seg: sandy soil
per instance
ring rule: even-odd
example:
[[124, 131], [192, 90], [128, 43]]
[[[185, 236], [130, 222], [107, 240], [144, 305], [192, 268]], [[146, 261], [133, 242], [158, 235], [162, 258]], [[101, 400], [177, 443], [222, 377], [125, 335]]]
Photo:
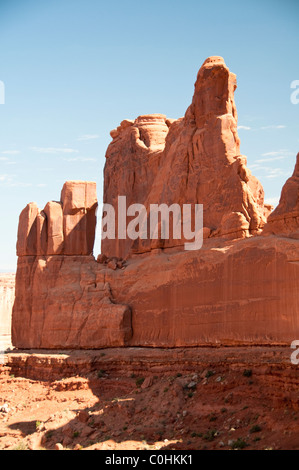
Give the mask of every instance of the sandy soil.
[[95, 353], [77, 352], [73, 355], [63, 352], [55, 355], [47, 353], [10, 353], [6, 363], [0, 370], [0, 435], [0, 449], [16, 450], [21, 449], [185, 449], [299, 449], [299, 426], [298, 367], [290, 365], [289, 352], [286, 348], [230, 348], [223, 350], [201, 349], [200, 360], [193, 350], [157, 351], [130, 348], [130, 350], [107, 350]]

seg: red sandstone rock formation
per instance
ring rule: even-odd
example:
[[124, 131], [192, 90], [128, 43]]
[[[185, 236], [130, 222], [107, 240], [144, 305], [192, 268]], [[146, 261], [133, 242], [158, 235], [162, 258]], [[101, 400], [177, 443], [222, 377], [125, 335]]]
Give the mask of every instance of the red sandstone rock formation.
[[[127, 206], [136, 203], [144, 204], [147, 197], [160, 168], [160, 160], [163, 154], [169, 123], [164, 115], [156, 114], [154, 115], [140, 116], [134, 121], [124, 120], [119, 127], [111, 132], [113, 140], [107, 149], [106, 158], [106, 163], [104, 171], [104, 202], [112, 205], [116, 211], [116, 232], [118, 229], [118, 212], [117, 208], [118, 196], [127, 196]], [[132, 240], [113, 240], [105, 239], [102, 245], [102, 252], [111, 256], [123, 257], [128, 254], [132, 245]], [[130, 219], [128, 216], [128, 224]]]
[[106, 280], [105, 269], [93, 269], [99, 265], [90, 256], [64, 256], [28, 257], [19, 257], [16, 281], [16, 299], [13, 312], [12, 341], [15, 346], [23, 348], [86, 348], [90, 349], [105, 347], [107, 344], [111, 346], [124, 346], [131, 337], [131, 312], [130, 307], [116, 303], [113, 298], [109, 284]]
[[[107, 150], [105, 170], [104, 201], [117, 207], [118, 196], [127, 196], [127, 207], [133, 203], [143, 203], [148, 210], [151, 204], [198, 203], [204, 206], [204, 243], [201, 251], [183, 251], [184, 240], [113, 240], [103, 240], [102, 254], [97, 263], [91, 254], [94, 239], [96, 199], [94, 184], [69, 182], [63, 188], [61, 202], [51, 202], [41, 212], [33, 202], [25, 208], [20, 217], [17, 249], [19, 257], [16, 284], [16, 300], [13, 313], [13, 344], [20, 348], [93, 348], [119, 346], [193, 346], [205, 344], [289, 343], [299, 336], [298, 293], [299, 285], [299, 240], [293, 235], [298, 229], [298, 162], [293, 176], [283, 188], [280, 205], [269, 218], [263, 231], [270, 208], [265, 204], [262, 186], [246, 167], [246, 158], [240, 155], [234, 94], [236, 79], [219, 56], [206, 59], [198, 74], [192, 103], [182, 119], [171, 121], [162, 115], [141, 116], [134, 121], [124, 121], [111, 134], [113, 140]], [[279, 234], [271, 237], [259, 236], [270, 233]], [[119, 258], [127, 258], [125, 265]]]
[[[124, 121], [119, 128], [111, 133], [113, 140], [107, 149], [105, 170], [104, 203], [109, 203], [117, 207], [117, 195], [127, 196], [127, 204], [142, 203], [149, 209], [150, 204], [188, 204], [204, 204], [204, 225], [209, 236], [225, 236], [229, 238], [241, 238], [260, 232], [268, 214], [268, 206], [264, 207], [264, 194], [262, 186], [246, 167], [246, 157], [240, 155], [240, 143], [237, 131], [237, 113], [234, 100], [234, 92], [236, 88], [236, 76], [230, 72], [221, 57], [211, 57], [205, 61], [198, 74], [192, 103], [182, 119], [170, 121], [162, 115], [141, 116], [134, 121]], [[102, 240], [102, 252], [110, 256], [127, 256], [132, 247], [132, 242], [128, 240]], [[169, 240], [152, 241], [148, 240], [134, 244], [134, 250], [141, 253], [158, 246], [164, 248], [183, 244], [185, 240], [174, 240], [171, 236]]]
[[2, 347], [6, 347], [10, 345], [11, 318], [14, 301], [15, 293], [15, 274], [0, 274], [0, 352]]
[[205, 240], [203, 248], [198, 251], [168, 251], [154, 252], [150, 255], [137, 255], [127, 261], [126, 269], [115, 270], [96, 262], [92, 257], [79, 256], [19, 257], [16, 284], [16, 299], [13, 315], [13, 344], [20, 348], [92, 348], [117, 346], [154, 346], [161, 347], [190, 346], [209, 344], [247, 344], [290, 343], [299, 335], [298, 296], [299, 281], [298, 240], [282, 237], [261, 237], [257, 236], [241, 240], [229, 241], [211, 239]]
[[28, 204], [22, 212], [20, 216], [19, 223], [17, 247], [17, 253], [18, 257], [32, 255], [55, 255], [59, 254], [74, 255], [91, 255], [93, 251], [94, 240], [95, 236], [97, 200], [96, 189], [96, 183], [88, 182], [79, 182], [69, 181], [64, 184], [61, 195], [61, 202], [52, 201], [47, 203], [43, 211], [40, 211], [34, 202]]
[[[70, 181], [65, 184], [62, 190], [60, 202], [48, 202], [43, 211], [39, 210], [35, 203], [29, 203], [20, 216], [17, 249], [19, 258], [16, 280], [16, 299], [13, 312], [12, 341], [16, 346], [28, 348], [33, 347], [43, 348], [47, 347], [98, 348], [109, 344], [113, 346], [124, 346], [131, 335], [131, 311], [127, 305], [115, 305], [104, 273], [95, 274], [91, 268], [94, 262], [92, 254], [95, 235], [97, 199], [95, 183]], [[64, 270], [64, 262], [69, 269]]]

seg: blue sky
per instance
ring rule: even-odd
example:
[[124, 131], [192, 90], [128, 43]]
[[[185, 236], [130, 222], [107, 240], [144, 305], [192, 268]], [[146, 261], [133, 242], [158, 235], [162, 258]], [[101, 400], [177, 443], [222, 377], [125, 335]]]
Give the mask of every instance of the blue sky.
[[299, 1], [253, 0], [249, 2], [237, 1], [153, 0], [149, 2], [84, 0], [0, 0], [0, 79], [5, 85], [5, 104], [0, 104], [0, 271], [13, 271], [16, 265], [15, 246], [19, 214], [28, 202], [36, 201], [42, 209], [48, 200], [58, 200], [63, 183], [68, 179], [97, 181], [99, 201], [102, 197], [102, 178], [106, 149], [111, 139], [109, 132], [125, 118], [133, 119], [141, 114], [162, 113], [172, 118], [182, 117], [191, 102], [197, 71], [209, 55], [222, 55], [230, 70], [237, 74], [238, 88], [235, 95], [239, 119], [239, 135], [241, 139], [241, 152], [248, 157], [248, 166], [263, 184], [267, 200], [276, 203], [285, 180], [292, 174], [299, 146], [299, 106], [291, 103], [291, 82], [299, 79], [299, 40], [298, 27]]

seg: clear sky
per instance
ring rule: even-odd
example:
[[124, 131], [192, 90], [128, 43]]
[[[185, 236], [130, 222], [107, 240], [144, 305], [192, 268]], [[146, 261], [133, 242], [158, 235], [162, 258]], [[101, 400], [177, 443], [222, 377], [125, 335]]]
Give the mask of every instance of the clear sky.
[[162, 113], [171, 118], [180, 118], [191, 103], [197, 71], [208, 56], [221, 55], [230, 69], [237, 74], [238, 88], [235, 95], [239, 119], [239, 135], [241, 139], [241, 152], [248, 157], [248, 166], [263, 184], [267, 200], [276, 204], [283, 184], [293, 171], [296, 155], [299, 150], [299, 105], [291, 104], [291, 83], [299, 78], [299, 35], [298, 30], [299, 0], [204, 1], [198, 0], [105, 1], [99, 0], [0, 0], [0, 81], [5, 84], [5, 103], [0, 105], [0, 271], [13, 271], [16, 265], [15, 246], [19, 214], [28, 202], [36, 201], [41, 209], [48, 200], [58, 200], [65, 180], [96, 180], [98, 187], [98, 197], [101, 202], [103, 183], [102, 178], [106, 149], [111, 139], [109, 134], [124, 118], [133, 119], [141, 114]]

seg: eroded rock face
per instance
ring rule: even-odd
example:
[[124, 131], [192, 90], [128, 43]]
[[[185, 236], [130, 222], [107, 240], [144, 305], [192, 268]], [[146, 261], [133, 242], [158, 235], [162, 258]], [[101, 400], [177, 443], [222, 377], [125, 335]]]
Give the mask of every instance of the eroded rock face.
[[298, 152], [295, 168], [292, 176], [287, 181], [283, 187], [279, 204], [275, 210], [270, 214], [263, 232], [265, 235], [270, 234], [286, 234], [299, 239], [299, 154]]
[[96, 213], [97, 203], [96, 184], [83, 182], [66, 182], [62, 190], [61, 197], [63, 212], [64, 253], [70, 255], [78, 254], [83, 255], [87, 255], [92, 254], [94, 242], [96, 225]]
[[125, 269], [117, 269], [98, 263], [91, 257], [79, 256], [19, 257], [16, 285], [16, 300], [13, 316], [13, 344], [20, 348], [89, 349], [105, 347], [126, 346], [176, 347], [220, 344], [224, 345], [290, 343], [299, 335], [298, 295], [299, 283], [298, 240], [284, 237], [268, 237], [257, 236], [238, 240], [206, 239], [200, 251], [152, 251], [150, 255], [139, 255], [127, 260]]
[[93, 257], [85, 256], [59, 256], [29, 257], [19, 257], [16, 281], [16, 299], [13, 312], [12, 341], [14, 345], [20, 348], [82, 348], [89, 349], [105, 347], [125, 346], [132, 335], [131, 324], [131, 310], [129, 306], [116, 303], [113, 298], [109, 284], [105, 279], [105, 270], [95, 270], [94, 265], [98, 266]]
[[2, 348], [10, 345], [11, 321], [12, 311], [14, 302], [15, 294], [15, 274], [0, 274], [0, 347], [0, 351]]
[[[246, 157], [240, 155], [240, 144], [237, 132], [237, 114], [234, 101], [236, 79], [220, 57], [211, 57], [205, 61], [198, 74], [193, 100], [184, 117], [175, 121], [159, 114], [142, 116], [133, 121], [125, 120], [111, 134], [113, 140], [107, 150], [104, 177], [104, 201], [116, 208], [116, 234], [118, 197], [126, 195], [126, 205], [143, 204], [149, 212], [150, 204], [203, 204], [204, 212], [203, 247], [196, 251], [183, 251], [184, 239], [129, 239], [103, 240], [101, 254], [96, 261], [92, 254], [95, 230], [97, 202], [94, 183], [66, 182], [59, 202], [49, 202], [41, 212], [33, 202], [26, 207], [20, 217], [17, 248], [19, 258], [16, 282], [16, 298], [13, 314], [13, 344], [20, 348], [93, 348], [127, 346], [177, 347], [210, 344], [253, 344], [290, 343], [299, 336], [299, 306], [298, 301], [299, 279], [298, 195], [299, 167], [298, 158], [294, 173], [284, 186], [279, 207], [269, 216], [271, 208], [264, 204], [264, 194], [262, 186], [246, 167]], [[132, 214], [124, 225], [131, 223]]]
[[[116, 233], [118, 233], [118, 196], [126, 196], [126, 200], [127, 206], [137, 203], [144, 204], [160, 167], [160, 160], [162, 156], [165, 144], [165, 139], [169, 129], [166, 116], [158, 114], [141, 116], [134, 121], [124, 120], [119, 127], [111, 132], [113, 139], [106, 152], [106, 162], [104, 172], [104, 203], [110, 204], [115, 208], [116, 218]], [[129, 239], [125, 240], [117, 238], [114, 240], [107, 239], [103, 241], [102, 248], [102, 252], [106, 253], [110, 256], [125, 257], [130, 251], [133, 241]]]
[[112, 346], [124, 346], [131, 335], [131, 309], [126, 305], [120, 305], [115, 303], [103, 273], [95, 274], [90, 267], [95, 261], [92, 255], [95, 235], [97, 199], [95, 182], [69, 181], [63, 186], [60, 202], [48, 202], [42, 212], [35, 203], [30, 203], [21, 214], [19, 224], [17, 251], [19, 257], [16, 280], [16, 299], [13, 312], [12, 341], [15, 346], [25, 348], [64, 348], [99, 348], [108, 344]]
[[96, 183], [91, 182], [73, 181], [69, 181], [64, 184], [61, 194], [61, 200], [58, 202], [52, 201], [47, 203], [44, 209], [41, 212], [34, 202], [28, 204], [21, 214], [19, 220], [19, 224], [17, 246], [17, 256], [54, 255], [60, 254], [73, 255], [92, 255], [95, 236], [97, 200], [96, 189]]
[[29, 203], [24, 209], [21, 213], [19, 219], [18, 233], [17, 244], [17, 256], [33, 255], [37, 253], [37, 217], [39, 213], [39, 210], [36, 203]]
[[[237, 114], [234, 98], [234, 92], [236, 88], [236, 76], [230, 72], [221, 57], [211, 57], [205, 61], [198, 74], [192, 103], [183, 118], [175, 121], [168, 120], [163, 115], [141, 116], [133, 122], [124, 121], [119, 128], [111, 133], [113, 140], [109, 146], [106, 154], [104, 201], [117, 207], [117, 195], [127, 196], [127, 205], [134, 203], [144, 204], [149, 212], [150, 205], [165, 203], [169, 206], [173, 204], [203, 204], [204, 212], [204, 227], [210, 231], [211, 236], [226, 236], [230, 238], [242, 238], [260, 232], [265, 223], [268, 210], [264, 205], [264, 194], [262, 186], [246, 166], [246, 157], [240, 155], [240, 143], [237, 131]], [[109, 256], [127, 256], [131, 251], [141, 253], [157, 247], [167, 247], [183, 245], [185, 239], [177, 240], [170, 236], [169, 240], [135, 242], [116, 240], [102, 240], [102, 251]], [[231, 220], [231, 213], [237, 214]], [[127, 223], [131, 220], [128, 216]]]

